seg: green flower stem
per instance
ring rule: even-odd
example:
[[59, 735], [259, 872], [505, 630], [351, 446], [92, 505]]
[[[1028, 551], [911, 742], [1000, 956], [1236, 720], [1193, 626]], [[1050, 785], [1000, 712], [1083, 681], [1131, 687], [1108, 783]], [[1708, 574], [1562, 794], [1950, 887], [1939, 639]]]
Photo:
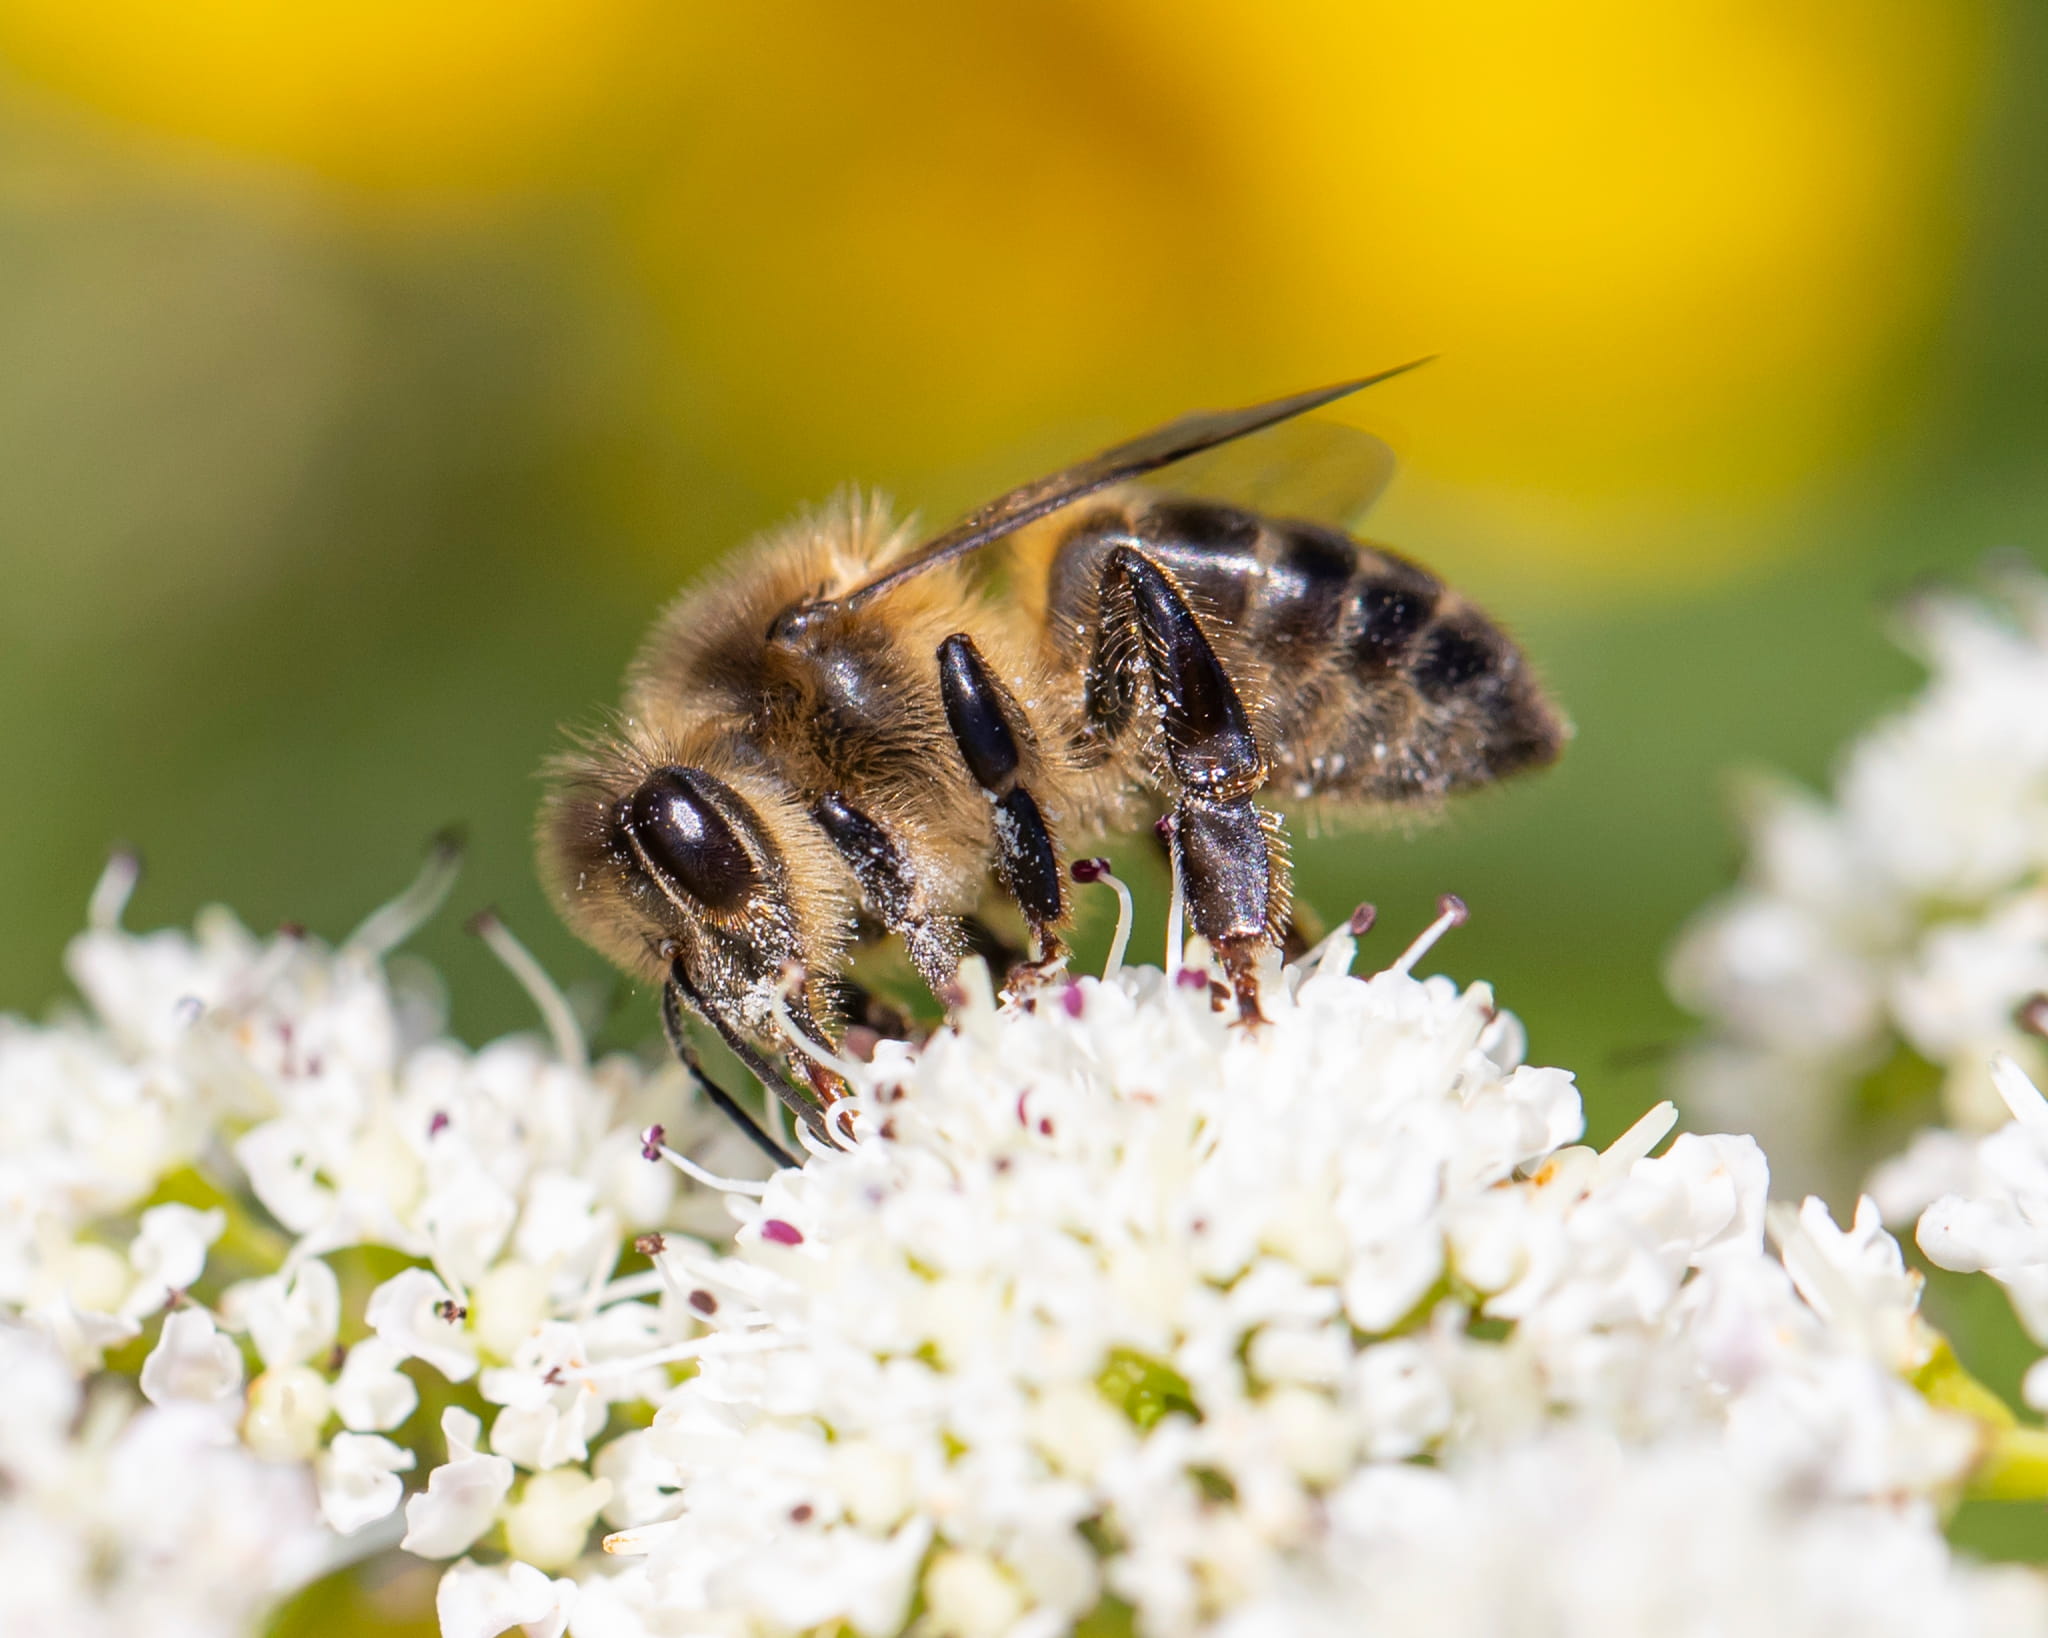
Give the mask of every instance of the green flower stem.
[[1912, 1375], [1911, 1382], [1932, 1405], [1969, 1417], [1980, 1426], [1984, 1447], [1967, 1483], [1968, 1498], [2001, 1501], [2048, 1500], [2048, 1429], [2022, 1425], [2013, 1409], [1966, 1369], [1946, 1339], [1942, 1339], [1927, 1363]]

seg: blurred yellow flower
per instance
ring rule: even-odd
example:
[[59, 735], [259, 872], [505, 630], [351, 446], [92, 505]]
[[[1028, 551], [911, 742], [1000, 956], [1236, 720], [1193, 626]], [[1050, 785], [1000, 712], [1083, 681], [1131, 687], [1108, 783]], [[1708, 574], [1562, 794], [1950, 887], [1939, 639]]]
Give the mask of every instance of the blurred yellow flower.
[[1959, 242], [1955, 184], [1986, 28], [1979, 8], [1924, 0], [1888, 7], [1594, 0], [1549, 7], [1328, 2], [1256, 9], [1209, 0], [1114, 0], [1044, 26], [1006, 10], [815, 9], [785, 35], [741, 24], [709, 44], [718, 63], [642, 225], [641, 249], [671, 312], [692, 437], [775, 493], [886, 473], [929, 495], [937, 472], [1005, 447], [1068, 455], [1077, 429], [1109, 435], [1194, 403], [1229, 403], [1434, 351], [1445, 361], [1355, 409], [1394, 440], [1450, 512], [1524, 531], [1526, 544], [1629, 570], [1656, 566], [1659, 520], [1701, 503], [1736, 514], [1836, 472], [1864, 446], [1944, 296]]
[[1028, 455], [1049, 461], [1193, 403], [1230, 403], [1435, 351], [1445, 362], [1355, 409], [1398, 443], [1417, 477], [1395, 499], [1459, 533], [1631, 570], [1698, 553], [1665, 524], [1699, 508], [1735, 517], [1842, 472], [1884, 421], [1946, 292], [1960, 237], [1956, 179], [1990, 27], [1977, 0], [1572, 2], [1555, 6], [1328, 0], [1255, 8], [1219, 0], [1109, 0], [1074, 8], [790, 2], [771, 11], [637, 0], [298, 1], [200, 0], [174, 9], [132, 1], [0, 0], [0, 44], [25, 78], [140, 126], [299, 166], [374, 199], [493, 199], [572, 187], [608, 202], [585, 223], [666, 326], [656, 372], [689, 454], [780, 506], [850, 477], [886, 481], [931, 502], [969, 502]]
[[676, 55], [672, 31], [687, 11], [655, 0], [288, 0], [184, 0], [173, 6], [142, 0], [6, 0], [0, 7], [0, 55], [27, 82], [78, 100], [118, 120], [311, 171], [335, 182], [410, 195], [520, 192], [608, 166]]

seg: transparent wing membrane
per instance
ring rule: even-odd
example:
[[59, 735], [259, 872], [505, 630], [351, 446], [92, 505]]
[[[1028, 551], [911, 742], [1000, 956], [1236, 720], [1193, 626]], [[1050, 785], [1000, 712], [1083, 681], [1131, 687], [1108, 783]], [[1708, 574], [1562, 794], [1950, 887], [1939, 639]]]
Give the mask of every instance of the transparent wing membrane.
[[838, 600], [846, 607], [858, 606], [919, 573], [964, 556], [1099, 489], [1178, 463], [1278, 425], [1417, 367], [1428, 360], [1418, 360], [1367, 377], [1241, 409], [1193, 413], [1013, 490], [972, 513], [945, 532], [921, 545], [904, 561]]

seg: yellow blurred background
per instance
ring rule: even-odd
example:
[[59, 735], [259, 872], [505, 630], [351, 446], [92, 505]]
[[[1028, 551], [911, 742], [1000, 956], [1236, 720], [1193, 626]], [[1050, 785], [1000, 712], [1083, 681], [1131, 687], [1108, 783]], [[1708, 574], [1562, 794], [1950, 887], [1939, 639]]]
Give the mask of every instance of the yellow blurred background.
[[[1476, 912], [1441, 958], [1525, 1013], [1540, 1057], [1578, 1067], [1598, 1130], [1612, 1130], [1656, 1094], [1655, 1049], [1684, 1027], [1658, 990], [1657, 961], [1679, 918], [1724, 880], [1733, 854], [1718, 795], [1728, 765], [1764, 761], [1816, 778], [1842, 735], [1912, 680], [1878, 635], [1884, 595], [2008, 545], [2038, 550], [2048, 516], [2048, 304], [2041, 300], [2048, 199], [2048, 19], [2025, 0], [1230, 5], [1218, 0], [710, 7], [673, 0], [0, 1], [0, 826], [0, 1006], [38, 1011], [62, 989], [57, 956], [109, 844], [135, 842], [151, 861], [138, 919], [180, 919], [207, 897], [333, 934], [404, 879], [427, 835], [451, 819], [470, 827], [469, 902], [495, 901], [565, 979], [609, 1003], [618, 1040], [650, 1034], [652, 1015], [552, 925], [527, 863], [534, 771], [562, 723], [601, 705], [653, 607], [717, 554], [848, 479], [881, 486], [931, 518], [1185, 408], [1247, 401], [1434, 352], [1440, 361], [1347, 407], [1405, 459], [1372, 530], [1470, 588], [1520, 631], [1580, 725], [1565, 767], [1422, 836], [1309, 843], [1303, 884], [1327, 911], [1371, 895], [1398, 929], [1453, 887]], [[519, 997], [449, 919], [424, 940], [471, 1035], [525, 1024]]]

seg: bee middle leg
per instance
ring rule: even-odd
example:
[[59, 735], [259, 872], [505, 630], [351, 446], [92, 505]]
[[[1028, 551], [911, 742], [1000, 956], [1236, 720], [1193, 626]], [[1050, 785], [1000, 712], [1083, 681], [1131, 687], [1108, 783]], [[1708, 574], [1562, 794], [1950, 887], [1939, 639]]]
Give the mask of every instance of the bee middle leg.
[[1127, 680], [1109, 673], [1129, 664], [1132, 634], [1149, 676], [1167, 768], [1177, 790], [1170, 835], [1174, 868], [1181, 881], [1190, 922], [1217, 953], [1230, 979], [1243, 1021], [1260, 1019], [1255, 965], [1288, 919], [1286, 855], [1276, 820], [1252, 801], [1266, 781], [1267, 767], [1241, 700], [1190, 607], [1165, 571], [1135, 547], [1118, 546], [1105, 562], [1096, 663], [1089, 680], [1090, 696], [1127, 705], [1132, 695]]
[[1011, 979], [1041, 977], [1063, 966], [1068, 952], [1058, 930], [1068, 917], [1065, 886], [1055, 843], [1034, 794], [1022, 781], [1024, 754], [1015, 724], [1024, 720], [1020, 709], [966, 634], [953, 634], [937, 650], [942, 700], [950, 730], [971, 775], [992, 803], [996, 877], [1023, 914], [1035, 946], [1033, 960]]

